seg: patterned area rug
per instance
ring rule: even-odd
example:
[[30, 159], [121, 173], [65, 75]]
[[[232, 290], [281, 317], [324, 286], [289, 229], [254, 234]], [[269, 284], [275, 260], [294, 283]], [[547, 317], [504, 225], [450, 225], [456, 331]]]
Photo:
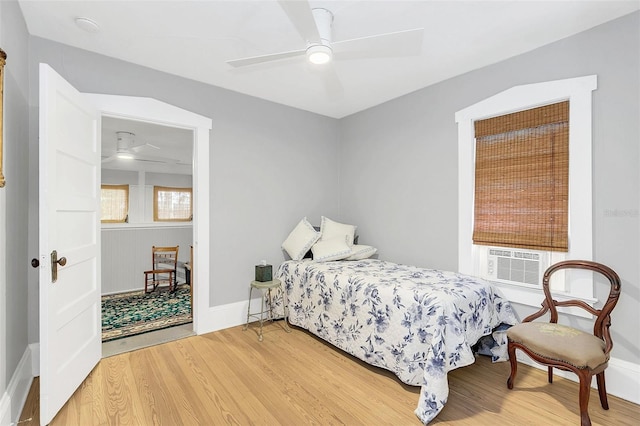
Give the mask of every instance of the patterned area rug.
[[172, 295], [166, 287], [147, 294], [141, 291], [102, 296], [102, 342], [107, 341], [192, 322], [192, 316], [190, 300], [190, 289], [188, 285], [179, 285], [177, 291]]

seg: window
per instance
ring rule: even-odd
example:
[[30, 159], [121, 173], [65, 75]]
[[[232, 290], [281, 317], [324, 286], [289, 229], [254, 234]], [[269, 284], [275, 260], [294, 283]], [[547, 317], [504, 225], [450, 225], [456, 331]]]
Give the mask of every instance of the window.
[[474, 124], [476, 141], [474, 226], [473, 237], [474, 244], [566, 252], [568, 248], [568, 219], [569, 103], [566, 101], [545, 106], [477, 121]]
[[154, 221], [192, 221], [192, 188], [177, 188], [154, 186], [153, 207], [153, 211]]
[[[456, 113], [458, 128], [459, 217], [458, 268], [461, 273], [480, 276], [480, 270], [487, 267], [487, 253], [497, 258], [496, 251], [487, 250], [487, 246], [473, 244], [475, 190], [475, 122], [489, 118], [565, 101], [569, 104], [569, 174], [568, 183], [569, 192], [568, 207], [568, 249], [567, 253], [547, 251], [549, 262], [554, 263], [561, 257], [592, 260], [592, 140], [592, 92], [597, 86], [597, 76], [582, 77], [532, 84], [514, 87], [470, 106]], [[593, 302], [592, 274], [580, 270], [576, 275], [572, 270], [570, 279], [555, 285], [552, 281], [552, 291], [559, 300], [574, 297]], [[510, 301], [538, 307], [540, 300], [539, 291], [528, 287], [505, 284], [497, 284]]]
[[101, 185], [101, 222], [106, 223], [122, 223], [127, 222], [129, 210], [129, 185]]

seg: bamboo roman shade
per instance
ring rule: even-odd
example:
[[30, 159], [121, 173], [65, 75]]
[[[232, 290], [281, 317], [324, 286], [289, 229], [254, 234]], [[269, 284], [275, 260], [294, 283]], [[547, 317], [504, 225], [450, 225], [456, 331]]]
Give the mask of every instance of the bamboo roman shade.
[[568, 251], [568, 189], [569, 167], [569, 101], [554, 104], [496, 117], [475, 122], [476, 152], [475, 177], [475, 198], [473, 244], [491, 245], [552, 251]]
[[129, 210], [128, 206], [129, 198], [129, 185], [101, 185], [101, 222], [106, 223], [123, 223], [127, 221]]
[[154, 186], [154, 200], [153, 209], [154, 221], [192, 221], [192, 188], [178, 188]]

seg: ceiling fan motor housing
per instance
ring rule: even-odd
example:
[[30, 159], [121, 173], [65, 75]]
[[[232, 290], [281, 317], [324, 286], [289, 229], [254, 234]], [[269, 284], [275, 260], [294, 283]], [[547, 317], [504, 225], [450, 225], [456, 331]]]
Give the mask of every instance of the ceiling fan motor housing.
[[117, 143], [116, 147], [118, 152], [126, 151], [134, 145], [135, 134], [128, 132], [122, 131], [118, 131], [120, 132], [116, 132], [117, 138]]
[[306, 51], [306, 54], [309, 61], [314, 64], [323, 64], [331, 61], [333, 55], [330, 45], [332, 41], [332, 31], [333, 15], [329, 10], [322, 8], [313, 8], [312, 12], [317, 28], [320, 39], [318, 42], [312, 40]]

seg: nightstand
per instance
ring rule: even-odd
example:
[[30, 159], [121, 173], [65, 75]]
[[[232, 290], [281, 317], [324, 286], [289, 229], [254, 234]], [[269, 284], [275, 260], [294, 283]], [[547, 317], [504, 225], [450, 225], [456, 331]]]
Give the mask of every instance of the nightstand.
[[[258, 339], [261, 343], [263, 340], [263, 325], [265, 321], [274, 321], [272, 298], [271, 300], [271, 290], [279, 287], [284, 294], [284, 288], [281, 281], [277, 279], [263, 282], [257, 281], [251, 281], [247, 313], [247, 321], [243, 329], [245, 332], [248, 328], [251, 316], [259, 320], [259, 332]], [[261, 309], [260, 313], [251, 313], [251, 304], [252, 292], [255, 288], [261, 291]], [[287, 311], [286, 306], [283, 306], [284, 322], [283, 328], [287, 333], [291, 332], [287, 322]], [[266, 313], [265, 311], [265, 303], [269, 302], [269, 307]]]

